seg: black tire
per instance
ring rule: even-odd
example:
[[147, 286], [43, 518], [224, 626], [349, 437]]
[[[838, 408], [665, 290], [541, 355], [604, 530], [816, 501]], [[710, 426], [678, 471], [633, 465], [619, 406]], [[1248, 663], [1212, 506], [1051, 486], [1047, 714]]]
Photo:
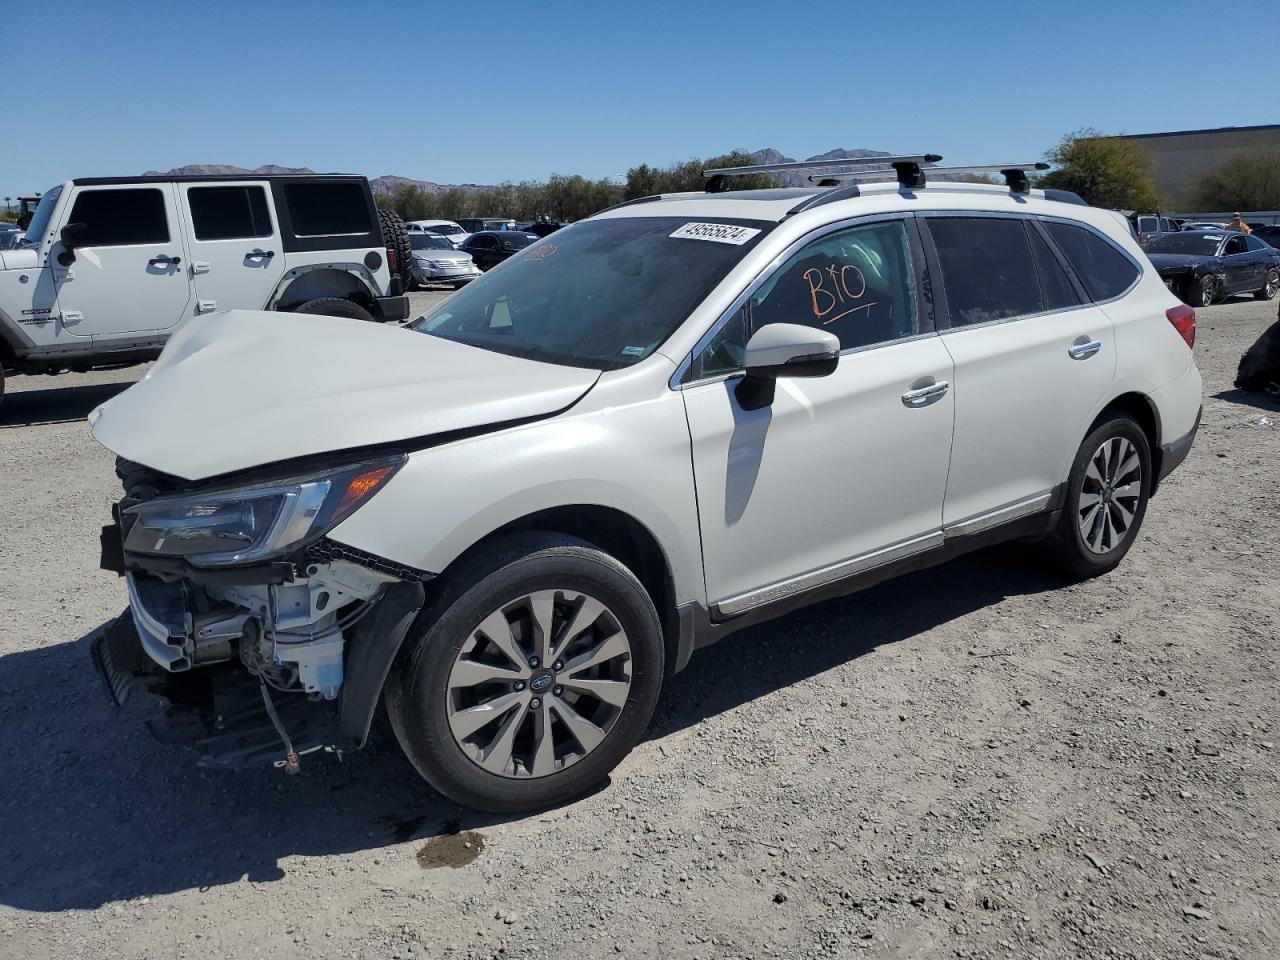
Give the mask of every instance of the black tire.
[[[385, 687], [385, 698], [393, 730], [407, 757], [427, 782], [444, 795], [464, 805], [495, 812], [527, 812], [562, 804], [592, 790], [630, 752], [648, 725], [660, 690], [664, 669], [664, 646], [659, 618], [649, 595], [631, 571], [608, 554], [574, 537], [526, 532], [499, 539], [432, 584], [434, 598], [408, 634]], [[450, 673], [481, 622], [493, 612], [510, 608], [528, 593], [541, 590], [582, 591], [599, 600], [630, 642], [630, 689], [599, 744], [566, 767], [544, 776], [516, 778], [518, 767], [509, 767], [506, 775], [485, 770], [462, 749], [450, 726]], [[534, 701], [526, 701], [530, 710], [519, 713], [511, 743], [518, 739], [528, 716], [532, 723], [549, 722], [533, 715]], [[494, 715], [500, 729], [514, 714], [500, 711]], [[556, 701], [547, 693], [544, 707], [548, 719]], [[531, 677], [528, 686], [530, 697], [536, 685]], [[559, 729], [563, 741], [565, 728], [561, 719]], [[564, 630], [563, 611], [557, 627]]]
[[393, 278], [399, 278], [399, 290], [389, 291], [394, 294], [412, 289], [412, 245], [402, 218], [395, 212], [379, 207], [378, 211], [380, 224], [387, 253], [388, 266]]
[[[1139, 533], [1147, 506], [1153, 481], [1151, 452], [1147, 436], [1136, 420], [1124, 412], [1114, 411], [1085, 438], [1072, 464], [1063, 506], [1057, 526], [1046, 540], [1051, 554], [1061, 568], [1074, 578], [1087, 579], [1109, 572], [1121, 562]], [[1100, 485], [1089, 474], [1089, 468], [1100, 448], [1115, 441], [1130, 444], [1138, 459], [1136, 501], [1127, 501], [1133, 516], [1125, 522], [1122, 537], [1109, 543], [1104, 532], [1099, 535], [1102, 552], [1090, 547], [1081, 526], [1089, 509], [1088, 499]], [[1122, 498], [1115, 493], [1127, 485], [1122, 483], [1133, 476], [1130, 471], [1101, 485], [1102, 500], [1093, 516], [1092, 530], [1097, 530], [1109, 520], [1117, 527], [1124, 515]], [[1109, 512], [1109, 517], [1100, 516], [1104, 510]]]
[[1280, 269], [1275, 268], [1271, 268], [1267, 270], [1265, 277], [1266, 281], [1263, 288], [1254, 292], [1255, 299], [1266, 301], [1272, 300], [1280, 289]]
[[1217, 280], [1211, 276], [1203, 276], [1191, 282], [1189, 302], [1191, 306], [1204, 308], [1213, 304], [1219, 297], [1219, 286]]
[[367, 321], [375, 321], [373, 315], [361, 305], [345, 299], [337, 298], [317, 298], [303, 303], [292, 311], [296, 313], [324, 315]]

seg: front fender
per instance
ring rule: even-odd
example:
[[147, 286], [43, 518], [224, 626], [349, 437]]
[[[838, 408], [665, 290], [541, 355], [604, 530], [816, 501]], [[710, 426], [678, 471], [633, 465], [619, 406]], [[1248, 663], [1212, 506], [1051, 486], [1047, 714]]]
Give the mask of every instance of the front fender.
[[650, 532], [665, 555], [674, 583], [677, 603], [705, 600], [689, 435], [680, 396], [672, 391], [649, 401], [553, 418], [416, 452], [384, 489], [329, 534], [332, 539], [422, 570], [439, 573], [481, 539], [512, 522], [546, 509], [581, 505], [614, 509], [632, 518]]

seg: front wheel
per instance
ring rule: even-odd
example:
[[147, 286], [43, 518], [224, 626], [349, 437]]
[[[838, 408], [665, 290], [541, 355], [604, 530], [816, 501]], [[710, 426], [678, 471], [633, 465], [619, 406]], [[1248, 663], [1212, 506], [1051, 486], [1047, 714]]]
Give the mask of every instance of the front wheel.
[[1219, 297], [1219, 286], [1215, 278], [1211, 276], [1204, 276], [1193, 282], [1191, 290], [1190, 305], [1198, 307], [1210, 307]]
[[1267, 271], [1263, 288], [1254, 293], [1255, 299], [1266, 301], [1272, 300], [1280, 289], [1280, 269], [1272, 268]]
[[495, 812], [530, 811], [568, 802], [600, 783], [637, 743], [652, 715], [663, 677], [664, 647], [659, 619], [650, 596], [629, 569], [592, 545], [573, 538], [547, 534], [524, 534], [498, 540], [436, 584], [436, 598], [408, 637], [386, 686], [387, 707], [398, 741], [418, 772], [436, 789], [457, 802]]
[[1079, 578], [1090, 578], [1110, 571], [1119, 564], [1134, 542], [1144, 517], [1152, 482], [1150, 447], [1146, 435], [1138, 423], [1126, 414], [1119, 413], [1091, 431], [1077, 452], [1068, 480], [1065, 503], [1056, 528], [1049, 538], [1050, 551], [1067, 573]]

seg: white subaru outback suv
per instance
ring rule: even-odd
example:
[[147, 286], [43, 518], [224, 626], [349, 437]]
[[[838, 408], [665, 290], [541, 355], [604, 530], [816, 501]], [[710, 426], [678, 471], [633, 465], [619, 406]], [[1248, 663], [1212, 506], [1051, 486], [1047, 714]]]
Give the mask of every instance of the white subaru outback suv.
[[930, 183], [911, 157], [894, 182], [649, 197], [610, 209], [539, 241], [403, 329], [256, 311], [198, 317], [178, 330], [147, 377], [91, 415], [94, 437], [117, 454], [125, 493], [103, 535], [103, 566], [125, 575], [131, 609], [96, 637], [93, 657], [119, 702], [137, 688], [163, 695], [152, 731], [202, 751], [204, 764], [297, 767], [299, 754], [360, 748], [380, 700], [411, 763], [443, 794], [475, 807], [514, 812], [563, 802], [599, 783], [643, 735], [666, 675], [684, 668], [693, 651], [745, 626], [1002, 539], [1036, 539], [1078, 578], [1113, 570], [1133, 544], [1158, 483], [1186, 457], [1198, 426], [1202, 381], [1191, 356], [1195, 314], [1169, 293], [1117, 214], [1047, 197], [1010, 172], [1011, 187]]

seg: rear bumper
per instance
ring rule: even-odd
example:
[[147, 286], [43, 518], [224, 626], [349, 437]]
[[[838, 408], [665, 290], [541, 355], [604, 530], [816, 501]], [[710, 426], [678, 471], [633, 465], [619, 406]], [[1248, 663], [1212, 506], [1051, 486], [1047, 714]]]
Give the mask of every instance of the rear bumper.
[[1160, 463], [1158, 475], [1158, 481], [1162, 481], [1179, 466], [1183, 463], [1189, 454], [1195, 439], [1201, 419], [1202, 407], [1196, 414], [1194, 423], [1190, 430], [1184, 435], [1167, 444], [1162, 445], [1160, 451]]

